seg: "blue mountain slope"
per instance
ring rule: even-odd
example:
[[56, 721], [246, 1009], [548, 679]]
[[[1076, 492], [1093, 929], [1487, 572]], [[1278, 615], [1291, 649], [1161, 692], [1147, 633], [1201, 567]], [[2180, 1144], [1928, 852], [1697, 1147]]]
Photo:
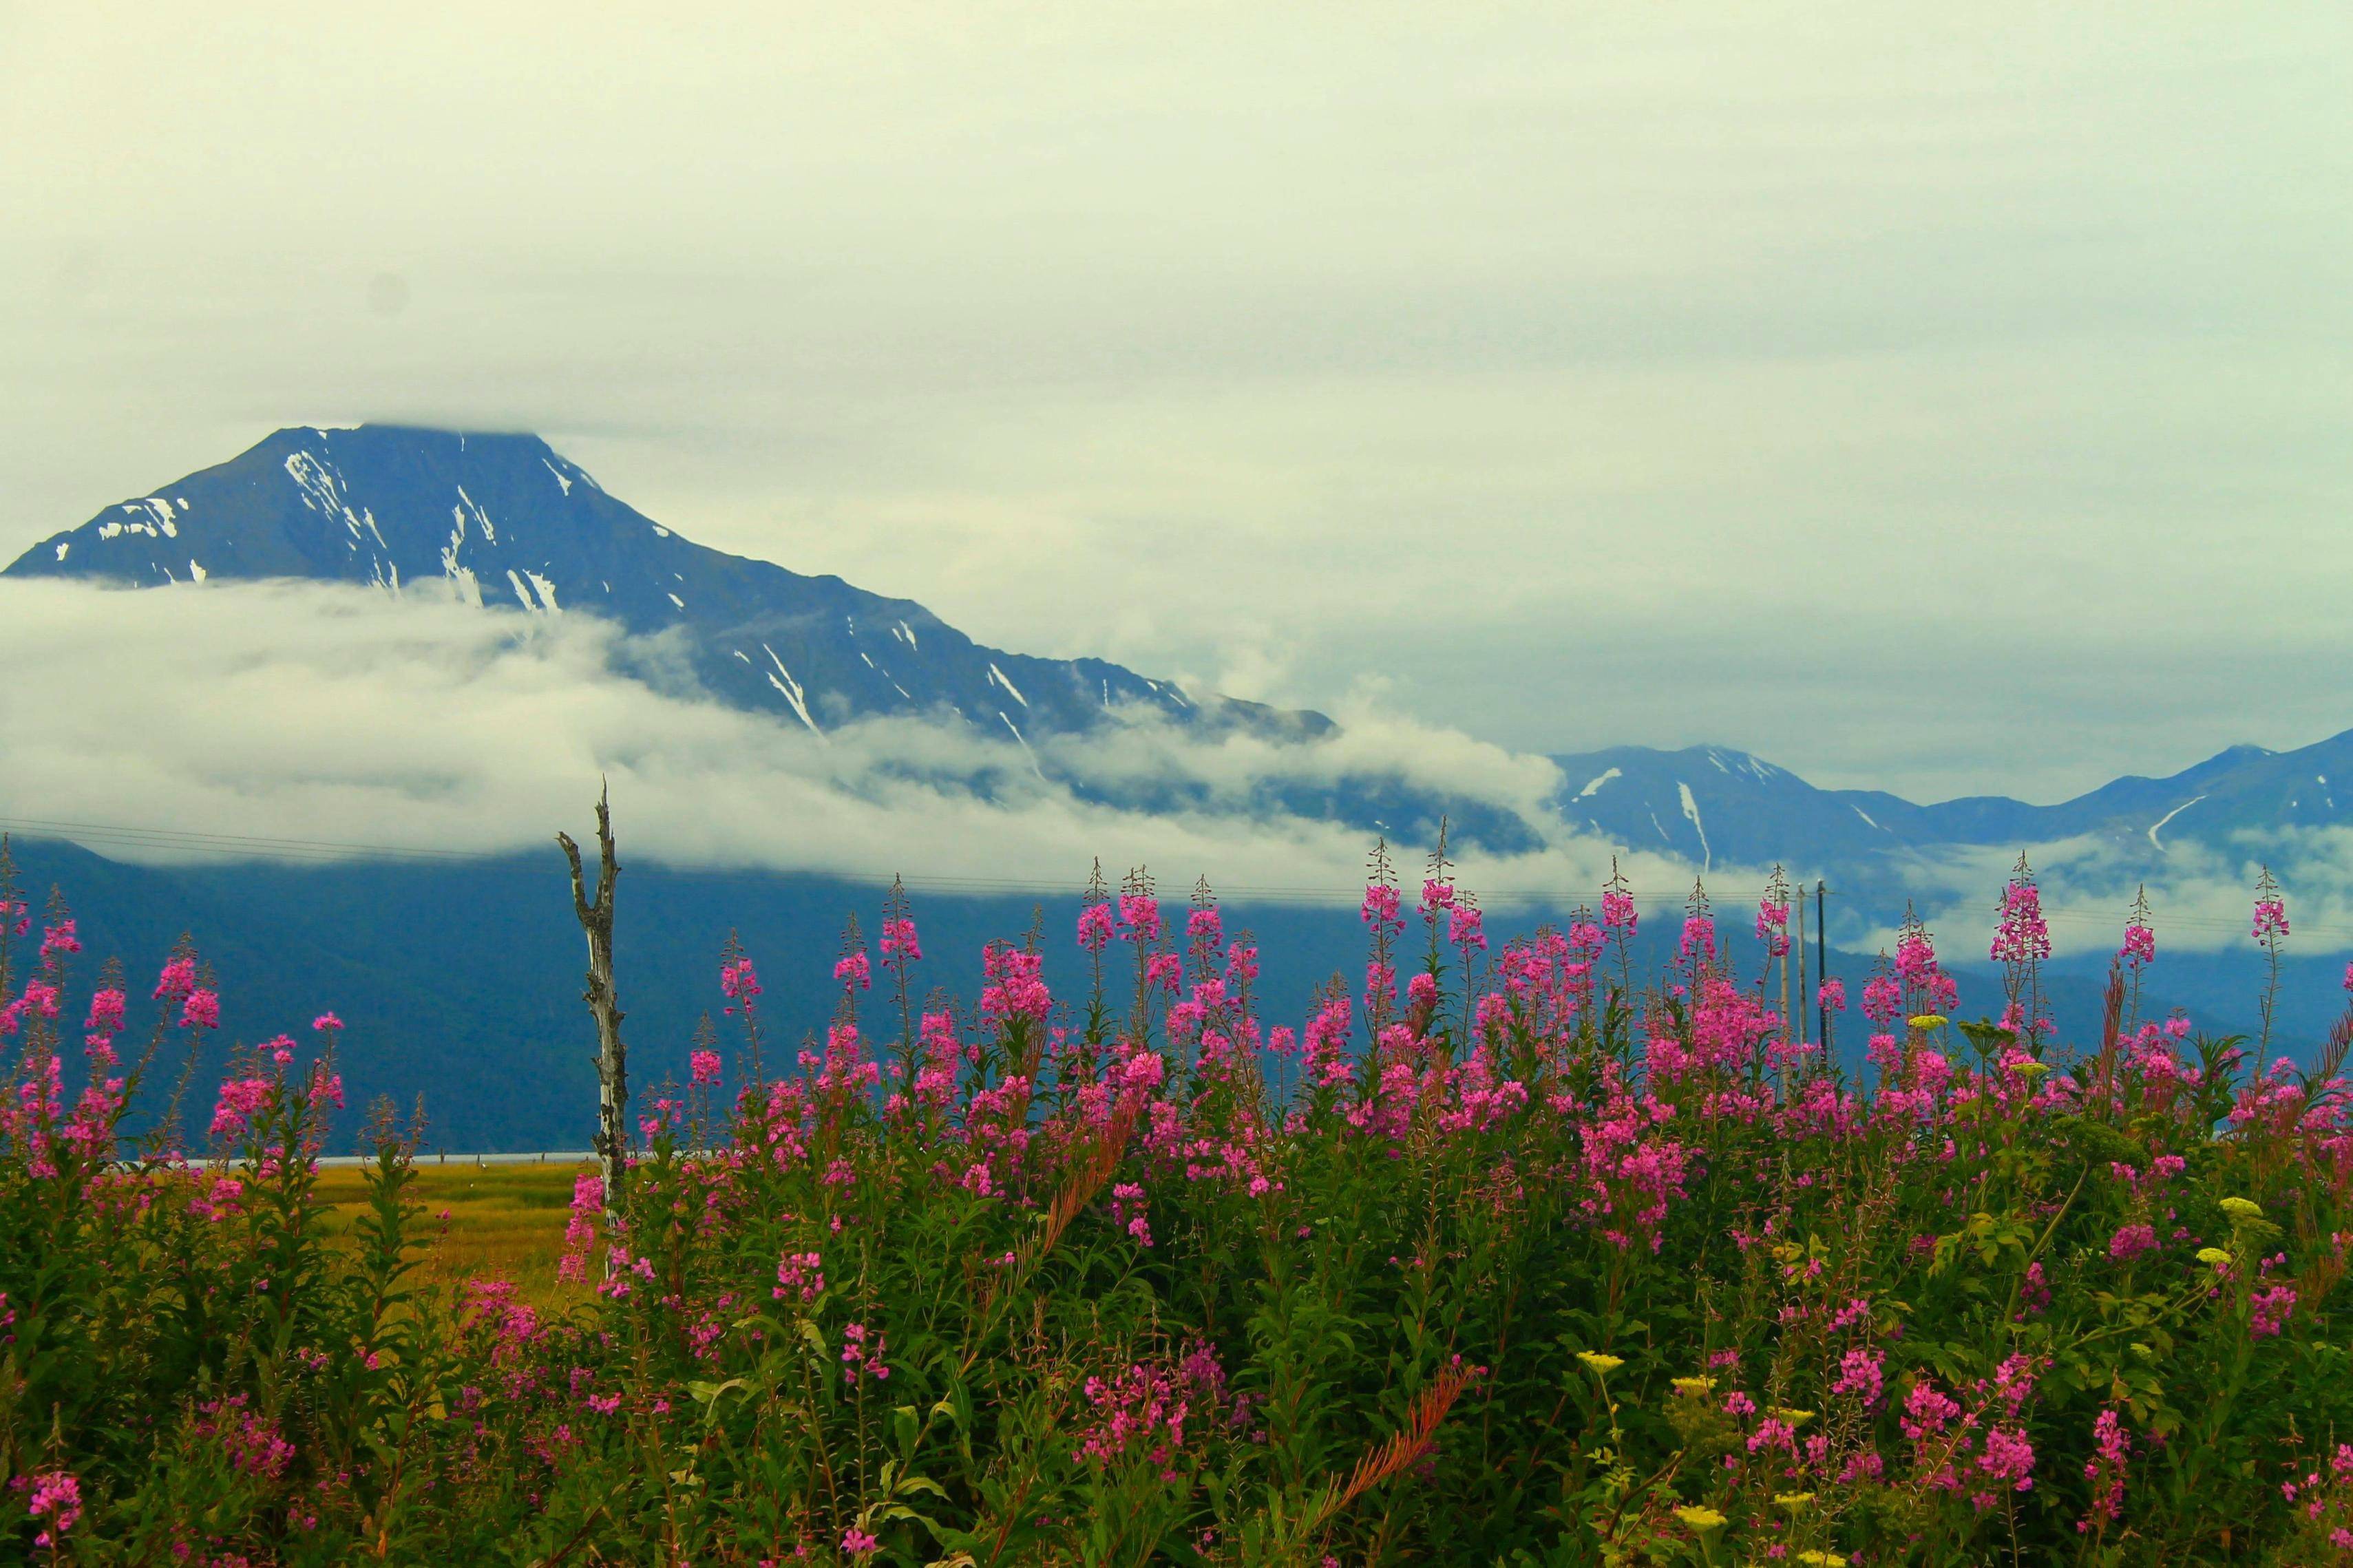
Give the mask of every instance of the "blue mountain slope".
[[1674, 854], [1698, 866], [1786, 863], [1852, 868], [1892, 854], [1957, 846], [2010, 848], [2088, 836], [2108, 839], [2127, 862], [2139, 858], [2157, 873], [2172, 847], [2187, 841], [2222, 842], [2233, 835], [2353, 825], [2353, 731], [2284, 752], [2237, 745], [2168, 778], [2126, 776], [2069, 801], [2041, 806], [2006, 797], [1968, 797], [1924, 805], [1882, 792], [1820, 789], [1788, 771], [1731, 748], [1704, 746], [1672, 752], [1630, 746], [1553, 757], [1567, 780], [1556, 803], [1567, 820], [1628, 847]]
[[373, 425], [352, 429], [284, 428], [235, 458], [121, 503], [28, 551], [5, 575], [93, 578], [146, 587], [237, 579], [288, 578], [375, 584], [390, 593], [452, 595], [479, 605], [543, 616], [589, 610], [639, 634], [679, 632], [699, 679], [723, 700], [820, 731], [862, 715], [954, 715], [1000, 741], [1088, 730], [1122, 710], [1149, 712], [1187, 726], [1240, 725], [1282, 736], [1315, 737], [1333, 728], [1325, 717], [1193, 693], [1103, 660], [1039, 658], [980, 646], [915, 603], [870, 593], [831, 576], [809, 576], [695, 544], [607, 494], [592, 477], [534, 436], [471, 434]]

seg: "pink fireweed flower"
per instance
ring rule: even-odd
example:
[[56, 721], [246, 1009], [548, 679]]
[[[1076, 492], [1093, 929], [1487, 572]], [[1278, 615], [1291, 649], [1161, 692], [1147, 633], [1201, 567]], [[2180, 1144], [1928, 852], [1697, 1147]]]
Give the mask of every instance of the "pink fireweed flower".
[[60, 1549], [63, 1536], [71, 1530], [82, 1512], [80, 1489], [78, 1478], [61, 1469], [36, 1474], [26, 1509], [33, 1520], [48, 1521], [35, 1538], [35, 1545]]
[[827, 1287], [821, 1269], [822, 1258], [818, 1252], [786, 1253], [781, 1257], [776, 1274], [776, 1284], [772, 1289], [772, 1298], [778, 1300], [797, 1299], [805, 1303], [813, 1301]]
[[2256, 1293], [2250, 1300], [2250, 1333], [2253, 1338], [2276, 1337], [2292, 1316], [2298, 1299], [2298, 1292], [2290, 1286], [2275, 1285]]
[[1901, 983], [1893, 973], [1879, 973], [1867, 980], [1863, 988], [1862, 1009], [1867, 1019], [1882, 1025], [1891, 1023], [1905, 1012]]
[[[752, 959], [745, 957], [723, 965], [721, 973], [721, 988], [723, 995], [734, 1002], [746, 1005], [763, 992]], [[731, 1014], [736, 1009], [732, 1005], [724, 1010]]]
[[2151, 927], [2135, 921], [2126, 927], [2123, 943], [2118, 952], [2117, 957], [2128, 965], [2137, 967], [2153, 962], [2156, 955], [2155, 934]]
[[1146, 963], [1145, 983], [1148, 988], [1156, 988], [1175, 995], [1182, 987], [1182, 958], [1176, 952], [1154, 954]]
[[1987, 1433], [1977, 1468], [1997, 1479], [2012, 1483], [2012, 1489], [2021, 1493], [2032, 1490], [2034, 1451], [2021, 1428], [2015, 1426], [1996, 1426]]
[[2103, 1525], [2115, 1522], [2120, 1516], [2131, 1442], [2115, 1408], [2104, 1409], [2094, 1420], [2093, 1427], [2094, 1457], [2084, 1465], [2084, 1477], [2094, 1485], [2089, 1511], [2077, 1524], [2079, 1533], [2088, 1533], [2095, 1522]]
[[1483, 931], [1483, 912], [1473, 905], [1463, 903], [1451, 908], [1449, 923], [1449, 942], [1459, 948], [1486, 951], [1489, 943]]
[[2147, 1224], [2129, 1224], [2118, 1228], [2112, 1237], [2108, 1249], [2111, 1258], [2119, 1261], [2128, 1261], [2156, 1248], [2157, 1243], [2154, 1226]]
[[848, 991], [871, 989], [871, 962], [862, 947], [839, 959], [833, 968], [833, 978]]
[[841, 1355], [844, 1381], [854, 1385], [862, 1379], [886, 1382], [892, 1372], [881, 1359], [886, 1350], [886, 1337], [879, 1331], [870, 1331], [863, 1323], [852, 1322], [844, 1326]]
[[1713, 963], [1716, 955], [1715, 930], [1712, 917], [1703, 914], [1692, 914], [1685, 919], [1678, 946], [1677, 963], [1686, 969], [1695, 964]]
[[16, 1005], [19, 1012], [27, 1012], [41, 1018], [53, 1019], [59, 1016], [61, 994], [57, 985], [39, 980], [28, 981]]
[[345, 1026], [337, 1015], [332, 1012], [324, 1012], [315, 1017], [311, 1025], [313, 1030], [319, 1032], [334, 1032], [343, 1030]]
[[1786, 899], [1777, 902], [1769, 897], [1760, 900], [1755, 923], [1755, 932], [1759, 941], [1766, 944], [1768, 957], [1776, 959], [1786, 956], [1791, 948], [1788, 930], [1789, 905]]
[[1884, 1380], [1884, 1354], [1875, 1350], [1855, 1349], [1845, 1352], [1841, 1361], [1841, 1374], [1831, 1386], [1831, 1393], [1857, 1396], [1866, 1410], [1874, 1407], [1882, 1396]]
[[69, 918], [45, 928], [38, 955], [44, 962], [59, 953], [70, 954], [82, 951], [82, 945], [78, 938], [76, 921]]
[[1120, 1224], [1138, 1245], [1148, 1249], [1154, 1246], [1148, 1221], [1148, 1206], [1144, 1187], [1133, 1183], [1117, 1184], [1113, 1189], [1111, 1205], [1114, 1224]]
[[122, 1033], [122, 1008], [129, 1000], [114, 985], [107, 987], [90, 995], [90, 1017], [82, 1020], [82, 1031], [109, 1038]]
[[182, 1028], [216, 1029], [219, 1026], [220, 1014], [217, 994], [206, 988], [190, 991], [185, 1000], [179, 1023]]
[[1957, 1008], [1957, 984], [1941, 967], [1927, 930], [1915, 922], [1900, 934], [1894, 961], [1896, 972], [1906, 989], [1916, 990], [1927, 1005], [1925, 1010], [1948, 1015]]
[[1818, 1005], [1829, 1011], [1843, 1012], [1848, 1005], [1842, 980], [1833, 977], [1821, 980], [1817, 994]]
[[196, 988], [195, 963], [192, 958], [179, 957], [169, 961], [160, 973], [153, 996], [156, 1000], [181, 1001]]
[[1360, 909], [1361, 921], [1376, 932], [1403, 931], [1405, 922], [1401, 914], [1398, 890], [1394, 887], [1379, 881], [1367, 884]]
[[711, 1086], [720, 1082], [723, 1075], [721, 1057], [717, 1051], [699, 1048], [691, 1051], [690, 1057], [691, 1078], [693, 1084], [700, 1086]]
[[1904, 1436], [1916, 1443], [1941, 1434], [1951, 1421], [1960, 1414], [1960, 1405], [1925, 1381], [1915, 1385], [1906, 1396], [1904, 1405], [1905, 1415], [1898, 1423]]
[[2260, 942], [2290, 934], [2289, 921], [2283, 899], [2275, 895], [2258, 898], [2254, 905], [2250, 936]]
[[603, 1185], [600, 1173], [590, 1169], [576, 1175], [565, 1241], [565, 1248], [558, 1264], [558, 1279], [575, 1283], [583, 1280], [587, 1256], [596, 1237], [595, 1223], [603, 1206]]
[[1260, 972], [1260, 952], [1256, 946], [1239, 941], [1229, 946], [1226, 954], [1227, 981], [1234, 987], [1245, 986], [1256, 980]]
[[1639, 920], [1635, 900], [1630, 893], [1615, 890], [1605, 890], [1602, 897], [1601, 922], [1606, 931], [1621, 933], [1630, 940], [1637, 933]]
[[1435, 1007], [1438, 1001], [1439, 988], [1436, 977], [1425, 972], [1411, 975], [1408, 986], [1408, 1003], [1409, 1006]]
[[1159, 903], [1149, 893], [1122, 893], [1118, 900], [1120, 918], [1126, 929], [1122, 934], [1123, 940], [1142, 943], [1155, 942], [1163, 934], [1164, 927]]
[[226, 1080], [220, 1087], [209, 1133], [214, 1139], [226, 1141], [237, 1139], [248, 1131], [252, 1121], [266, 1106], [274, 1086], [269, 1079], [253, 1077]]
[[2019, 963], [2049, 959], [2052, 951], [2047, 927], [2041, 910], [2039, 889], [2031, 880], [2014, 879], [2007, 885], [2000, 909], [1998, 929], [1989, 949], [1989, 958], [1994, 962]]
[[1042, 956], [1003, 944], [992, 944], [984, 953], [985, 984], [980, 1001], [983, 1016], [997, 1022], [1021, 1018], [1041, 1023], [1051, 1009], [1051, 996], [1041, 977]]
[[857, 1558], [866, 1556], [879, 1550], [881, 1543], [877, 1537], [853, 1525], [845, 1531], [841, 1542], [841, 1551]]
[[1113, 937], [1113, 919], [1111, 905], [1106, 902], [1097, 902], [1082, 910], [1077, 921], [1077, 944], [1090, 952], [1100, 953]]
[[1351, 1073], [1345, 1054], [1353, 1027], [1353, 1003], [1343, 995], [1326, 1004], [1309, 1021], [1302, 1039], [1302, 1069], [1309, 1083], [1323, 1089], [1346, 1083]]
[[919, 961], [922, 957], [915, 924], [908, 916], [883, 921], [879, 947], [885, 957], [906, 963]]

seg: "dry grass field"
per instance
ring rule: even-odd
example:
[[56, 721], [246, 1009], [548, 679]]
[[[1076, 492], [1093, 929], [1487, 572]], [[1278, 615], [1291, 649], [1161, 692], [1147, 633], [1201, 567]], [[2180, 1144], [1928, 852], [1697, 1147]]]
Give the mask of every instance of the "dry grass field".
[[[569, 1163], [477, 1165], [455, 1161], [441, 1165], [427, 1156], [419, 1160], [414, 1196], [424, 1207], [419, 1237], [429, 1243], [418, 1279], [449, 1280], [492, 1276], [512, 1280], [525, 1298], [538, 1304], [559, 1308], [589, 1299], [586, 1289], [562, 1283], [555, 1278], [575, 1174], [584, 1167]], [[364, 1173], [354, 1167], [332, 1167], [320, 1171], [319, 1194], [333, 1207], [329, 1222], [333, 1234], [344, 1234], [364, 1208]]]

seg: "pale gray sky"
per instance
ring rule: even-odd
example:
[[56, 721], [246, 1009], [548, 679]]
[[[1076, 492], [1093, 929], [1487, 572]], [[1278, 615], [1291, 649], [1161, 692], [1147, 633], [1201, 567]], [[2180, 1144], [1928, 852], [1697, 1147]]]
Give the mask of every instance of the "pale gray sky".
[[1274, 700], [1335, 707], [1356, 699], [1525, 751], [1717, 740], [1829, 783], [2054, 798], [2125, 771], [2172, 771], [2236, 739], [2285, 747], [2353, 726], [2348, 492], [2353, 492], [2353, 11], [2330, 5], [903, 5], [689, 6], [0, 4], [0, 552], [238, 449], [280, 424], [392, 418], [539, 429], [649, 514], [709, 542], [918, 598], [980, 638], [1041, 654], [1095, 653]]

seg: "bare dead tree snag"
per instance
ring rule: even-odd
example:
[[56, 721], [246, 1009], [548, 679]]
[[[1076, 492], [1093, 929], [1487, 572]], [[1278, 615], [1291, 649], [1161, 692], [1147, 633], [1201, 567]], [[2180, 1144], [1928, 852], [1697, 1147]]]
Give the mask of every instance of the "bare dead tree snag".
[[594, 1017], [598, 1037], [599, 1115], [594, 1147], [598, 1158], [608, 1236], [615, 1219], [619, 1174], [628, 1151], [626, 1052], [619, 1027], [625, 1016], [617, 1005], [613, 967], [614, 889], [618, 869], [611, 828], [607, 788], [601, 787], [596, 815], [600, 863], [595, 899], [587, 897], [580, 848], [566, 832], [555, 836], [569, 862], [575, 912], [586, 938], [589, 955], [585, 998]]

